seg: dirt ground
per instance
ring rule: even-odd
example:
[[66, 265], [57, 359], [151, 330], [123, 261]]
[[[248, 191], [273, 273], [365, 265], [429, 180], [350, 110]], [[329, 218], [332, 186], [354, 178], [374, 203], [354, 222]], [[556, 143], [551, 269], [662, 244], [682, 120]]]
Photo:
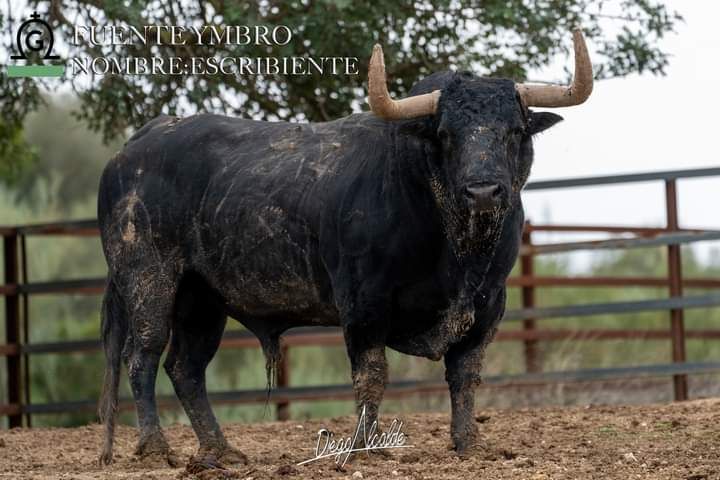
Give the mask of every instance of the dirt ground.
[[[135, 428], [119, 427], [114, 465], [103, 469], [96, 462], [101, 441], [101, 429], [97, 425], [68, 429], [18, 429], [0, 432], [0, 479], [140, 479], [159, 480], [180, 478], [205, 480], [230, 478], [259, 480], [280, 478], [291, 479], [477, 479], [682, 479], [687, 480], [720, 479], [720, 398], [665, 405], [629, 406], [604, 406], [510, 410], [486, 410], [478, 412], [477, 419], [486, 445], [469, 459], [461, 460], [450, 451], [448, 415], [438, 414], [413, 414], [399, 417], [411, 448], [393, 450], [390, 458], [359, 456], [340, 469], [331, 458], [300, 466], [296, 464], [313, 456], [319, 428], [326, 428], [343, 437], [354, 433], [354, 419], [347, 417], [314, 421], [225, 425], [225, 432], [229, 440], [249, 456], [249, 465], [224, 471], [216, 470], [191, 475], [182, 468], [173, 469], [153, 460], [138, 461], [132, 453], [136, 438]], [[196, 441], [190, 427], [177, 425], [167, 428], [170, 443], [184, 461], [195, 451]], [[393, 418], [384, 416], [380, 426], [387, 426]]]

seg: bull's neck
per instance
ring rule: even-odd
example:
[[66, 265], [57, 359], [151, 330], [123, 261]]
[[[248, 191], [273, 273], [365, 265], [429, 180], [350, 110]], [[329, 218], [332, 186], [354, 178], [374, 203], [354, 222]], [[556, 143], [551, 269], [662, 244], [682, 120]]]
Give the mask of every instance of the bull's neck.
[[385, 184], [394, 190], [394, 197], [407, 207], [412, 213], [421, 212], [424, 217], [431, 217], [437, 207], [430, 186], [433, 175], [432, 166], [438, 162], [431, 156], [437, 153], [437, 148], [430, 140], [409, 130], [401, 123], [390, 123], [388, 127], [392, 147], [392, 153], [388, 155], [384, 170]]

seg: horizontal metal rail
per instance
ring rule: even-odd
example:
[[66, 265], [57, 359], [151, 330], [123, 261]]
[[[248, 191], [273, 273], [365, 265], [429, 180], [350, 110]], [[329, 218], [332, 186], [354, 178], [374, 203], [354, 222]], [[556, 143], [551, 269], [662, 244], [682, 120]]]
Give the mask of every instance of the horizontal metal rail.
[[[555, 276], [518, 275], [509, 277], [506, 283], [507, 287], [522, 287], [526, 286], [543, 287], [569, 287], [573, 288], [584, 287], [616, 287], [620, 286], [629, 287], [667, 288], [668, 282], [667, 278], [662, 277], [610, 276], [594, 276], [590, 277], [578, 276], [561, 277]], [[720, 289], [720, 278], [711, 278], [695, 277], [695, 278], [682, 278], [682, 284], [684, 288], [703, 289]]]
[[680, 233], [662, 234], [652, 237], [620, 238], [590, 241], [546, 244], [523, 245], [520, 250], [520, 255], [539, 255], [555, 253], [560, 253], [583, 250], [596, 250], [642, 248], [685, 244], [706, 241], [720, 240], [720, 232], [716, 231], [704, 231], [700, 233]]
[[35, 294], [57, 294], [61, 293], [74, 294], [103, 294], [107, 281], [103, 276], [102, 278], [93, 278], [70, 280], [62, 280], [43, 282], [36, 282], [21, 284], [0, 285], [0, 295]]
[[[700, 230], [661, 234], [651, 237], [617, 238], [602, 240], [563, 243], [524, 245], [520, 249], [520, 255], [538, 255], [569, 252], [583, 250], [595, 250], [643, 248], [685, 244], [706, 241], [715, 241], [720, 240], [720, 231], [708, 231]], [[94, 279], [83, 279], [33, 283], [21, 285], [0, 285], [0, 295], [14, 295], [20, 293], [62, 293], [69, 292], [75, 289], [79, 291], [86, 289], [90, 292], [97, 292], [97, 288], [106, 280], [96, 278]]]
[[[78, 221], [56, 222], [18, 226], [0, 226], [0, 236], [20, 235], [31, 236], [96, 236], [100, 234], [96, 219], [88, 219]], [[551, 225], [541, 224], [527, 224], [528, 231], [555, 232], [569, 233], [577, 232], [581, 233], [586, 232], [617, 234], [630, 233], [645, 236], [677, 231], [682, 232], [697, 233], [716, 230], [690, 228], [681, 228], [677, 230], [672, 230], [665, 227], [642, 227], [618, 225], [585, 225], [581, 224], [567, 225], [555, 224]]]
[[[720, 293], [704, 295], [633, 301], [590, 304], [570, 306], [532, 308], [528, 309], [512, 309], [505, 312], [504, 320], [517, 321], [527, 318], [541, 319], [608, 314], [622, 314], [664, 310], [679, 308], [687, 309], [720, 306]], [[101, 347], [98, 340], [81, 340], [38, 344], [16, 345], [0, 345], [0, 356], [15, 356], [23, 354], [76, 352], [81, 351], [95, 351]], [[282, 336], [288, 346], [313, 345], [322, 344], [324, 338], [329, 338], [337, 335], [333, 327], [302, 327], [290, 330]], [[223, 346], [257, 346], [257, 339], [248, 331], [233, 331], [227, 333], [223, 339]], [[601, 334], [597, 337], [610, 338], [612, 334]], [[520, 334], [500, 332], [504, 335], [516, 336]], [[532, 333], [527, 333], [525, 338], [531, 338]], [[652, 338], [654, 334], [649, 332], [648, 338]], [[619, 332], [616, 338], [623, 338]]]
[[540, 319], [545, 318], [554, 318], [576, 316], [588, 316], [606, 314], [622, 314], [674, 309], [705, 308], [709, 307], [720, 306], [720, 293], [695, 296], [673, 297], [661, 299], [589, 304], [583, 305], [518, 309], [510, 310], [505, 313], [504, 320], [516, 321], [528, 318]]
[[645, 182], [663, 180], [661, 181], [674, 180], [684, 178], [690, 178], [720, 176], [720, 168], [715, 167], [711, 168], [650, 172], [646, 173], [615, 175], [590, 177], [581, 177], [530, 182], [525, 186], [524, 190], [540, 190], [566, 188], [588, 186], [596, 186], [617, 184]]
[[590, 225], [576, 224], [572, 225], [556, 224], [543, 224], [527, 223], [525, 229], [529, 232], [564, 233], [596, 233], [619, 234], [633, 234], [641, 236], [653, 236], [658, 234], [678, 232], [695, 233], [700, 233], [712, 231], [718, 231], [710, 229], [683, 228], [675, 230], [664, 227], [641, 227], [617, 225]]
[[[506, 283], [508, 287], [534, 286], [539, 287], [611, 287], [622, 286], [653, 287], [662, 288], [667, 286], [667, 279], [662, 277], [612, 277], [608, 276], [590, 277], [520, 276], [510, 276]], [[97, 295], [104, 293], [106, 282], [105, 277], [71, 280], [61, 280], [45, 282], [36, 282], [18, 285], [14, 284], [0, 286], [0, 295], [33, 294], [74, 294]], [[714, 278], [683, 278], [683, 287], [688, 288], [713, 289], [720, 288], [720, 279]]]
[[[495, 341], [540, 340], [548, 341], [555, 340], [606, 340], [629, 339], [666, 339], [671, 337], [670, 331], [655, 329], [586, 329], [580, 330], [564, 329], [508, 330], [501, 329], [495, 337]], [[9, 356], [27, 354], [51, 354], [101, 351], [101, 344], [99, 340], [76, 340], [74, 341], [50, 342], [21, 345], [0, 345], [0, 356]], [[284, 346], [331, 346], [344, 346], [344, 340], [340, 329], [336, 327], [307, 327], [308, 332], [300, 328], [289, 331], [281, 337]], [[256, 337], [248, 331], [232, 331], [224, 335], [221, 344], [221, 348], [259, 348], [260, 344]], [[706, 339], [720, 339], [720, 329], [692, 329], [686, 331], [687, 338]]]
[[84, 236], [97, 236], [99, 233], [97, 219], [82, 220], [44, 223], [19, 226], [0, 226], [0, 236], [19, 235], [61, 235]]
[[[626, 367], [604, 368], [510, 375], [483, 376], [483, 387], [500, 387], [525, 386], [564, 383], [625, 380], [668, 376], [682, 374], [710, 374], [720, 372], [720, 362], [667, 364]], [[339, 385], [306, 386], [278, 388], [269, 392], [265, 389], [217, 392], [209, 393], [210, 400], [215, 404], [247, 404], [268, 402], [273, 403], [324, 400], [353, 400], [354, 396], [352, 385], [343, 384]], [[92, 400], [25, 405], [21, 407], [17, 405], [0, 405], [0, 416], [20, 413], [45, 414], [85, 411], [92, 412], [97, 408], [97, 402]], [[384, 397], [401, 397], [413, 394], [442, 393], [447, 392], [447, 382], [434, 380], [424, 381], [409, 380], [389, 383]], [[180, 407], [179, 401], [172, 395], [157, 396], [158, 404], [167, 407]], [[133, 408], [135, 404], [129, 399], [125, 398], [120, 401], [119, 409], [125, 410]]]

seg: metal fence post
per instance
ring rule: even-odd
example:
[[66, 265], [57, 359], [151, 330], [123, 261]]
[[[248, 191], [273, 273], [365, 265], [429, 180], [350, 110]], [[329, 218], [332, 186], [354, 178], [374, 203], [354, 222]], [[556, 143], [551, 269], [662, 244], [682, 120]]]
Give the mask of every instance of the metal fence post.
[[[27, 292], [21, 293], [22, 303], [22, 343], [27, 346], [30, 342], [29, 307], [29, 300]], [[31, 405], [31, 385], [30, 356], [26, 352], [22, 357], [24, 377], [23, 376], [24, 398], [24, 405]], [[28, 272], [27, 249], [27, 236], [21, 233], [19, 237], [20, 243], [20, 269], [22, 277], [22, 284], [25, 285], [29, 283]], [[25, 420], [25, 427], [32, 427], [32, 420], [31, 413], [28, 412], [24, 414]]]
[[[4, 281], [6, 285], [15, 285], [19, 284], [18, 247], [18, 236], [15, 230], [3, 237], [4, 271]], [[20, 346], [20, 305], [18, 292], [15, 291], [5, 296], [6, 344]], [[21, 359], [19, 352], [6, 356], [8, 403], [22, 406], [21, 389]], [[22, 426], [22, 413], [9, 415], [9, 428]]]
[[[683, 308], [678, 308], [670, 310], [672, 351], [672, 360], [676, 363], [686, 362], [684, 319]], [[682, 296], [681, 248], [679, 244], [668, 245], [668, 279], [670, 296]], [[677, 231], [679, 227], [677, 207], [677, 192], [675, 179], [668, 179], [665, 183], [667, 226], [668, 230]], [[674, 389], [674, 397], [676, 401], [688, 400], [688, 388], [687, 375], [674, 375], [673, 379]]]
[[[538, 355], [537, 339], [525, 339], [524, 344], [524, 350], [526, 367], [526, 371], [532, 373], [541, 371]], [[521, 275], [525, 278], [525, 282], [534, 282], [534, 258], [532, 253], [529, 251], [521, 257]], [[525, 283], [522, 288], [522, 306], [526, 309], [535, 307], [535, 287], [533, 283]], [[532, 244], [530, 223], [528, 220], [524, 226], [522, 237], [522, 245], [529, 248]], [[535, 332], [535, 319], [531, 318], [523, 319], [523, 329], [527, 332]]]
[[[278, 366], [276, 379], [278, 388], [284, 388], [289, 386], [289, 372], [288, 355], [289, 349], [287, 345], [281, 345], [281, 358]], [[278, 420], [283, 421], [289, 420], [289, 410], [290, 404], [286, 401], [278, 402], [276, 408]]]

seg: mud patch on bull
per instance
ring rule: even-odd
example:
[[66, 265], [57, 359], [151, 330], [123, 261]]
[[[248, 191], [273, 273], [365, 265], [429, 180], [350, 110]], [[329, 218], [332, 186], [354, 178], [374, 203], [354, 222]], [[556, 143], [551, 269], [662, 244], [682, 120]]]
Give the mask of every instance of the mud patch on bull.
[[129, 194], [122, 218], [125, 220], [121, 236], [122, 240], [126, 243], [135, 243], [137, 239], [137, 235], [135, 223], [135, 209], [140, 200], [136, 192], [134, 191]]
[[287, 236], [287, 232], [284, 221], [286, 218], [284, 210], [277, 206], [269, 205], [260, 209], [255, 217], [256, 223], [256, 228], [252, 229], [257, 240], [250, 247], [250, 249], [256, 248], [269, 240], [273, 239], [277, 236], [283, 238]]
[[441, 359], [452, 345], [458, 342], [463, 338], [473, 325], [475, 320], [475, 311], [471, 301], [467, 299], [465, 295], [460, 295], [445, 311], [441, 313], [440, 318], [432, 327], [421, 333], [406, 339], [405, 344], [408, 351], [412, 351], [414, 355], [422, 356], [436, 361]]
[[180, 123], [183, 119], [182, 117], [170, 117], [168, 120], [159, 125], [167, 128], [167, 130], [162, 133], [166, 134], [171, 133], [175, 131], [175, 126]]
[[136, 240], [136, 232], [134, 223], [131, 221], [129, 221], [123, 230], [122, 237], [123, 241], [127, 243], [134, 243]]
[[294, 151], [297, 147], [297, 142], [289, 138], [285, 138], [279, 141], [271, 143], [270, 146], [273, 150], [280, 151]]

